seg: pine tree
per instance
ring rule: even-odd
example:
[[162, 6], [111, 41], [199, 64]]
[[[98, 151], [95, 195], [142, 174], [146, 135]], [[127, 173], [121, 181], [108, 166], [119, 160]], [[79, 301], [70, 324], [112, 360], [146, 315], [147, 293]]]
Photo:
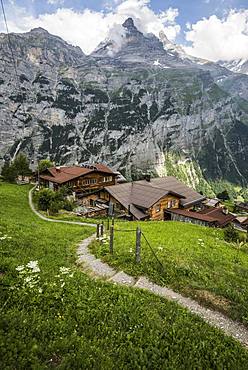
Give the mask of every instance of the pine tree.
[[3, 167], [1, 173], [2, 176], [4, 181], [12, 183], [15, 182], [17, 176], [17, 172], [15, 167], [14, 165], [9, 163], [10, 162], [5, 162]]
[[29, 167], [29, 164], [26, 155], [22, 153], [20, 153], [15, 159], [13, 163], [13, 167], [14, 166], [16, 170], [17, 176], [21, 176], [23, 181], [25, 176], [29, 176], [33, 173], [32, 172]]

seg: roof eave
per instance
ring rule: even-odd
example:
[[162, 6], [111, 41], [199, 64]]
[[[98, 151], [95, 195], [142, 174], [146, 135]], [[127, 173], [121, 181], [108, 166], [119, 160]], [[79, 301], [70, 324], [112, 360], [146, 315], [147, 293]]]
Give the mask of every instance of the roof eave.
[[180, 204], [184, 207], [194, 205], [200, 202], [201, 202], [207, 198], [205, 197], [201, 197], [203, 198], [200, 198], [194, 201], [182, 204]]

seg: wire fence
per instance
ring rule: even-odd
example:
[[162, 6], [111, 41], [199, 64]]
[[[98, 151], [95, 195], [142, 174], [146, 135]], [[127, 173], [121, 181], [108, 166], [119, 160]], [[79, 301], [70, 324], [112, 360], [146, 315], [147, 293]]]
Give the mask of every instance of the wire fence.
[[[138, 265], [141, 261], [141, 253], [142, 251], [141, 244], [142, 236], [150, 250], [152, 254], [158, 263], [161, 269], [165, 272], [165, 269], [163, 264], [159, 258], [155, 250], [152, 245], [149, 241], [147, 237], [141, 229], [142, 228], [138, 227], [135, 229], [123, 229], [119, 228], [114, 225], [114, 221], [112, 218], [112, 222], [111, 227], [108, 219], [107, 222], [107, 231], [109, 231], [109, 251], [112, 255], [114, 252], [114, 235], [116, 232], [119, 233], [132, 233], [136, 232], [135, 241], [135, 261]], [[102, 222], [103, 223], [97, 225], [97, 237], [103, 237], [104, 233], [104, 223]]]

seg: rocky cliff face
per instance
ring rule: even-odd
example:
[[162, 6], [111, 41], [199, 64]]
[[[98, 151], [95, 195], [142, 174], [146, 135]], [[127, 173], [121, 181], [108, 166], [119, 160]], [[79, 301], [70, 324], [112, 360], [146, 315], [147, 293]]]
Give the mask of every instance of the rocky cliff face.
[[[235, 79], [237, 75], [216, 64], [205, 62], [180, 55], [180, 50], [166, 49], [162, 42], [153, 35], [144, 35], [138, 31], [132, 20], [128, 19], [124, 24], [118, 39], [103, 41], [91, 56], [86, 57], [79, 48], [72, 47], [59, 38], [51, 35], [41, 29], [36, 29], [26, 34], [15, 34], [10, 36], [17, 62], [18, 80], [16, 80], [6, 35], [0, 35], [0, 49], [2, 57], [0, 62], [0, 156], [5, 159], [12, 158], [20, 151], [24, 151], [35, 164], [38, 159], [49, 157], [57, 163], [64, 164], [88, 161], [104, 161], [115, 168], [122, 170], [127, 177], [138, 177], [142, 171], [149, 170], [160, 175], [167, 174], [168, 158], [176, 158], [174, 164], [183, 160], [192, 163], [203, 176], [209, 179], [223, 178], [244, 185], [248, 184], [248, 102], [245, 96], [240, 97], [235, 88]], [[243, 82], [243, 90], [247, 89], [248, 83]]]
[[246, 59], [237, 59], [239, 60], [225, 61], [220, 61], [219, 64], [232, 71], [232, 72], [246, 74], [248, 75], [248, 60]]

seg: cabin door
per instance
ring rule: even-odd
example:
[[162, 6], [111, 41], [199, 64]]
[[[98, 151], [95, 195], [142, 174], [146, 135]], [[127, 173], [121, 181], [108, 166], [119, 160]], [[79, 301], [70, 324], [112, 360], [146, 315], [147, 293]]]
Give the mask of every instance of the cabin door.
[[164, 221], [168, 221], [171, 220], [171, 214], [166, 211], [168, 210], [164, 210]]

